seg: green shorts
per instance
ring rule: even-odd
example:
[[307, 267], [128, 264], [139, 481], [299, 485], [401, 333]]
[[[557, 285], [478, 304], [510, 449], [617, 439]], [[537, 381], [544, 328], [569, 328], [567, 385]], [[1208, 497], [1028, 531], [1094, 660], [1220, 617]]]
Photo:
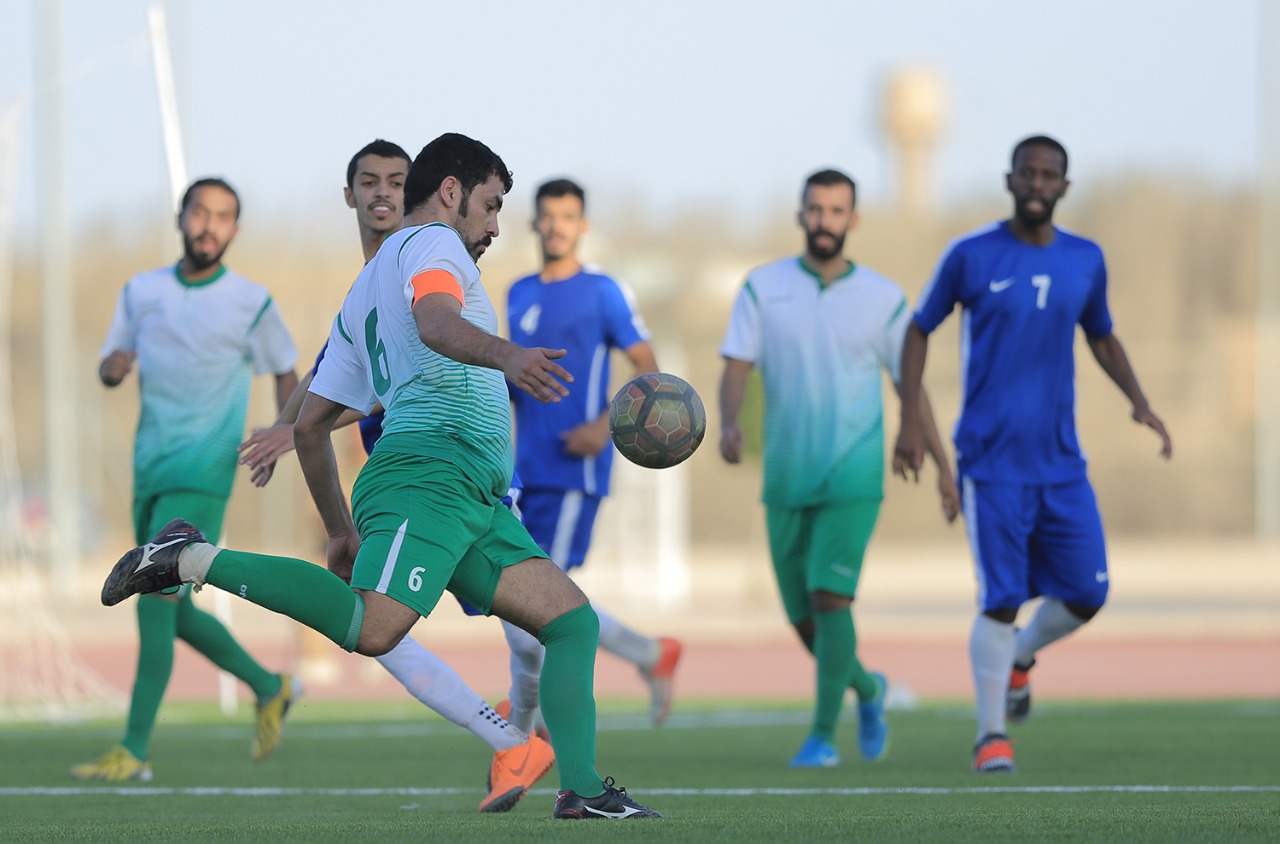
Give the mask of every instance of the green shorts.
[[825, 591], [851, 598], [855, 596], [865, 550], [873, 531], [880, 506], [880, 500], [858, 500], [802, 508], [766, 507], [766, 521], [772, 561], [785, 611], [793, 624], [812, 617], [809, 594], [815, 591]]
[[227, 497], [186, 490], [179, 490], [146, 497], [134, 497], [133, 516], [136, 544], [141, 545], [149, 541], [159, 529], [175, 518], [183, 518], [197, 526], [209, 541], [216, 544], [222, 539], [223, 522], [228, 501]]
[[361, 540], [351, 579], [351, 587], [383, 593], [427, 617], [446, 589], [488, 615], [501, 569], [534, 557], [546, 557], [511, 511], [468, 479], [458, 467], [444, 460], [375, 450], [357, 477], [352, 496], [353, 515]]

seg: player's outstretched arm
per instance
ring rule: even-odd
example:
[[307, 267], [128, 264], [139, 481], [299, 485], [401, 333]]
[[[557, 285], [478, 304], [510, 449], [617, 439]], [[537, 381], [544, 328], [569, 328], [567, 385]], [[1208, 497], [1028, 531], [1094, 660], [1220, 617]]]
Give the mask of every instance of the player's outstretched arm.
[[747, 379], [753, 367], [753, 362], [726, 357], [719, 387], [719, 404], [721, 421], [720, 452], [722, 457], [727, 463], [736, 464], [741, 461], [742, 449], [742, 433], [738, 426], [738, 419], [745, 394]]
[[959, 513], [959, 493], [954, 474], [951, 468], [950, 460], [937, 427], [930, 400], [926, 391], [922, 386], [920, 392], [920, 411], [926, 447], [938, 470], [938, 479], [937, 486], [944, 516], [949, 524], [954, 522]]
[[[295, 444], [303, 474], [329, 537], [330, 549], [339, 548], [351, 549], [358, 546], [358, 538], [346, 499], [341, 486], [331, 436], [336, 421], [346, 407], [312, 392], [303, 404], [294, 427]], [[330, 554], [329, 570], [349, 581], [354, 557], [344, 553]]]
[[114, 387], [119, 385], [131, 370], [136, 357], [136, 351], [115, 350], [101, 360], [99, 370], [99, 378], [106, 387]]
[[1103, 337], [1087, 337], [1090, 349], [1100, 366], [1131, 402], [1133, 420], [1154, 430], [1161, 441], [1160, 455], [1167, 460], [1172, 456], [1171, 439], [1162, 421], [1151, 410], [1148, 402], [1139, 384], [1123, 346], [1113, 332]]
[[906, 479], [909, 471], [916, 476], [922, 467], [926, 445], [926, 437], [921, 409], [922, 378], [927, 355], [928, 337], [913, 321], [907, 329], [903, 344], [898, 388], [900, 397], [901, 414], [900, 429], [895, 446], [892, 466], [894, 474]]
[[563, 382], [573, 382], [573, 377], [554, 360], [565, 355], [566, 351], [523, 347], [489, 333], [461, 317], [461, 302], [448, 293], [431, 293], [420, 298], [413, 306], [419, 337], [427, 347], [458, 362], [502, 371], [509, 382], [543, 403], [556, 402], [569, 394]]

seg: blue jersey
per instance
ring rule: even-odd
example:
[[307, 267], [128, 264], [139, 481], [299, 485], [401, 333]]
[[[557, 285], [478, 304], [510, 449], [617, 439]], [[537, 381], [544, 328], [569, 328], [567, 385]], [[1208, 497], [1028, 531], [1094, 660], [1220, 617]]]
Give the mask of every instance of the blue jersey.
[[610, 377], [610, 348], [625, 349], [648, 338], [648, 333], [626, 287], [604, 275], [584, 270], [564, 281], [543, 282], [536, 273], [514, 282], [508, 293], [509, 338], [521, 345], [567, 350], [566, 356], [556, 361], [574, 377], [569, 396], [558, 403], [543, 404], [519, 390], [512, 390], [516, 425], [516, 466], [527, 487], [583, 491], [591, 495], [607, 495], [613, 448], [608, 447], [595, 458], [584, 458], [566, 454], [561, 434], [607, 412]]
[[1078, 443], [1074, 411], [1074, 337], [1077, 324], [1091, 337], [1105, 337], [1113, 331], [1106, 295], [1107, 275], [1102, 251], [1096, 243], [1056, 228], [1055, 240], [1045, 247], [1026, 244], [1001, 222], [955, 242], [945, 254], [935, 276], [923, 292], [913, 320], [926, 334], [932, 332], [958, 304], [962, 309], [961, 344], [962, 409], [954, 434], [960, 473], [978, 482], [1056, 484], [1085, 478], [1085, 460]]

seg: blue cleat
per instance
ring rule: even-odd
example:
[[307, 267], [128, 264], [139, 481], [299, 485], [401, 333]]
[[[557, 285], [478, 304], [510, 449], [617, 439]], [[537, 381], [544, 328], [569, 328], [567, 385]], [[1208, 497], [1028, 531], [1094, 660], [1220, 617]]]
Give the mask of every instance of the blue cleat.
[[815, 736], [809, 736], [790, 763], [790, 767], [834, 767], [839, 765], [841, 760], [835, 746], [831, 741]]
[[878, 690], [874, 698], [868, 701], [859, 702], [858, 707], [859, 724], [858, 729], [858, 745], [862, 756], [869, 761], [878, 761], [886, 755], [889, 741], [889, 730], [884, 714], [884, 707], [887, 689], [887, 679], [882, 673], [872, 672], [870, 676], [877, 682]]

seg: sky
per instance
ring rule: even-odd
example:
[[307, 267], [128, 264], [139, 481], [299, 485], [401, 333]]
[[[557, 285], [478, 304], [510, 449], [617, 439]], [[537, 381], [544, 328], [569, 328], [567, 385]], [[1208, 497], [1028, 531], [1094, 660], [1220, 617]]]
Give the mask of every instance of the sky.
[[[946, 100], [945, 126], [936, 148], [937, 193], [945, 204], [999, 195], [1011, 143], [1030, 133], [1049, 132], [1067, 144], [1076, 191], [1130, 170], [1241, 187], [1258, 177], [1258, 6], [1254, 0], [1075, 0], [1063, 4], [1018, 0], [651, 0], [643, 4], [578, 0], [452, 2], [300, 0], [165, 0], [189, 177], [222, 174], [241, 190], [247, 215], [289, 215], [299, 229], [349, 226], [346, 209], [336, 202], [350, 154], [375, 136], [397, 141], [412, 153], [442, 131], [460, 131], [489, 143], [515, 173], [514, 202], [526, 203], [537, 181], [567, 174], [585, 183], [597, 208], [623, 202], [662, 215], [691, 206], [744, 219], [791, 208], [805, 174], [824, 166], [838, 166], [857, 178], [864, 204], [891, 201], [893, 161], [881, 128], [883, 82], [902, 68], [927, 67], [941, 80]], [[53, 189], [38, 162], [37, 116], [50, 101], [37, 70], [36, 5], [61, 9], [59, 87], [64, 117], [63, 199], [73, 225], [106, 216], [172, 214], [155, 79], [147, 39], [147, 0], [0, 0], [0, 114], [18, 105], [16, 166], [11, 173], [16, 231], [30, 234], [39, 223], [42, 197]]]

